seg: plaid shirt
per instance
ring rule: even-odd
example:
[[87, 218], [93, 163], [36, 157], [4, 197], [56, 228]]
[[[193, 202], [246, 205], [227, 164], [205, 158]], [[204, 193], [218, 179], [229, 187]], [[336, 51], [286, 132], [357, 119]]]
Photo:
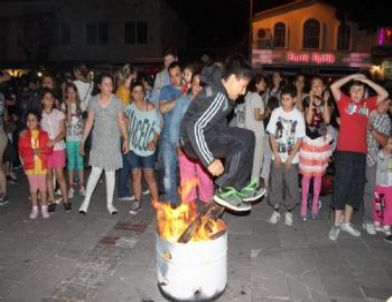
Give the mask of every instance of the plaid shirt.
[[[375, 130], [385, 135], [390, 136], [392, 127], [391, 119], [389, 117], [387, 113], [381, 114], [378, 113], [369, 117], [369, 118]], [[371, 132], [367, 130], [367, 146], [368, 144], [367, 151], [368, 149], [367, 158], [367, 164], [369, 168], [375, 165], [377, 161], [377, 155], [380, 149], [380, 145], [373, 136]]]

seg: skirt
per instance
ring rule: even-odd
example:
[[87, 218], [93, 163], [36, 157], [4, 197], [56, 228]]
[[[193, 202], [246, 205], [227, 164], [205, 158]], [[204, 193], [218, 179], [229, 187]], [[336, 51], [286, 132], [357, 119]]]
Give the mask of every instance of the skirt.
[[320, 177], [324, 175], [328, 166], [331, 154], [331, 149], [329, 143], [329, 136], [327, 135], [314, 139], [310, 139], [309, 137], [305, 137], [302, 142], [300, 147], [299, 156], [300, 156], [299, 163], [299, 171], [301, 175], [308, 177]]

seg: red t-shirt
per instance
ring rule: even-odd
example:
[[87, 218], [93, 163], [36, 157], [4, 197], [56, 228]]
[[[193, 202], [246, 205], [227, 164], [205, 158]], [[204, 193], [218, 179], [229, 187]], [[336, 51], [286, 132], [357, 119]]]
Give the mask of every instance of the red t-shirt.
[[343, 93], [341, 93], [341, 97], [338, 103], [338, 108], [340, 115], [340, 127], [337, 144], [337, 151], [343, 151], [356, 152], [366, 154], [367, 150], [366, 131], [367, 131], [368, 119], [370, 112], [376, 108], [377, 102], [377, 97], [373, 97], [365, 99], [358, 103], [354, 103], [352, 99]]

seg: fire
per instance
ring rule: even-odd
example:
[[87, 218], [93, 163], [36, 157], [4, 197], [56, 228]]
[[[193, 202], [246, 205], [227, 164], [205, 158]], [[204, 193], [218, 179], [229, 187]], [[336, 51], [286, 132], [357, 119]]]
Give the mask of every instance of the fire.
[[155, 201], [153, 201], [153, 205], [156, 210], [157, 220], [157, 230], [161, 238], [170, 242], [178, 242], [180, 238], [191, 224], [198, 218], [198, 222], [191, 236], [190, 242], [203, 241], [210, 240], [219, 235], [226, 230], [226, 227], [224, 221], [220, 219], [213, 219], [209, 214], [198, 216], [197, 208], [195, 202], [186, 200], [186, 197], [193, 188], [198, 184], [197, 179], [193, 179], [193, 180], [182, 182], [180, 194], [182, 202], [178, 207], [172, 208], [171, 204]]

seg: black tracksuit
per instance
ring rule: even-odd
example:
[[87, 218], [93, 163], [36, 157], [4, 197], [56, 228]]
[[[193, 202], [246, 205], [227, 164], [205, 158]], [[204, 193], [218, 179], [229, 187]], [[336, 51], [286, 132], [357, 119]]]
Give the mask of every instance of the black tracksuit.
[[249, 179], [252, 169], [255, 140], [254, 133], [250, 130], [233, 127], [228, 127], [227, 117], [233, 110], [235, 105], [234, 101], [229, 99], [220, 77], [221, 72], [220, 68], [215, 66], [204, 69], [200, 80], [207, 85], [193, 100], [184, 116], [180, 129], [180, 144], [186, 154], [191, 157], [200, 160], [204, 166], [210, 165], [214, 159], [224, 159], [224, 173], [216, 179], [216, 184], [222, 188], [231, 187], [241, 190]]

